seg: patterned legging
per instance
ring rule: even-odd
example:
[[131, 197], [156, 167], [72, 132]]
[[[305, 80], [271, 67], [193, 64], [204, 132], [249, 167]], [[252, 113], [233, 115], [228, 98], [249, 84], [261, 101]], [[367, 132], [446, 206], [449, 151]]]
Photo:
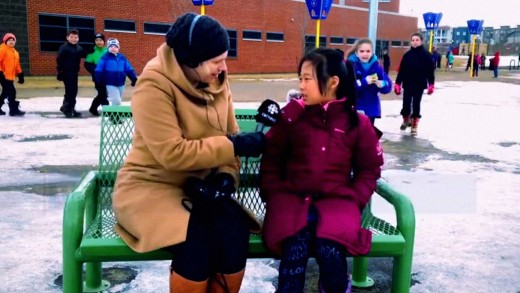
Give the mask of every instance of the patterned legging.
[[349, 284], [348, 277], [348, 267], [346, 259], [346, 249], [340, 244], [331, 240], [318, 238], [313, 235], [312, 228], [306, 227], [295, 235], [285, 240], [282, 249], [282, 257], [279, 269], [279, 277], [278, 292], [303, 292], [304, 288], [306, 267], [311, 251], [314, 251], [316, 260], [320, 268], [319, 279], [320, 285], [323, 290], [328, 293], [346, 293]]

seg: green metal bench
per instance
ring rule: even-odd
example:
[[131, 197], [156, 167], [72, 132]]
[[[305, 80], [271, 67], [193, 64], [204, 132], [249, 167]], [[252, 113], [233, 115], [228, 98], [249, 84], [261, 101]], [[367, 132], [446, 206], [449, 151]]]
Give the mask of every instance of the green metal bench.
[[[134, 127], [130, 106], [104, 106], [102, 117], [99, 162], [98, 171], [92, 171], [85, 175], [79, 184], [68, 197], [64, 208], [63, 227], [63, 293], [98, 292], [107, 289], [111, 284], [101, 279], [101, 263], [109, 261], [127, 261], [166, 260], [171, 259], [171, 254], [160, 250], [142, 254], [132, 251], [121, 239], [112, 228], [116, 222], [111, 205], [111, 196], [117, 172], [130, 149]], [[376, 192], [395, 207], [397, 225], [395, 227], [373, 215], [369, 205], [363, 212], [363, 226], [373, 232], [372, 248], [368, 255], [354, 258], [352, 272], [353, 284], [358, 287], [368, 287], [373, 285], [373, 280], [367, 276], [368, 257], [393, 257], [392, 293], [409, 292], [411, 275], [415, 227], [415, 217], [413, 207], [409, 199], [394, 189], [386, 182], [379, 180]], [[265, 208], [258, 195], [258, 175], [259, 160], [251, 158], [241, 168], [241, 181], [236, 195], [237, 199], [247, 206], [262, 220], [265, 214]], [[252, 131], [256, 125], [254, 118], [257, 110], [249, 109], [236, 109], [236, 116], [242, 131]], [[271, 258], [264, 246], [260, 235], [250, 235], [249, 258]], [[83, 281], [83, 269], [85, 263], [85, 281]]]

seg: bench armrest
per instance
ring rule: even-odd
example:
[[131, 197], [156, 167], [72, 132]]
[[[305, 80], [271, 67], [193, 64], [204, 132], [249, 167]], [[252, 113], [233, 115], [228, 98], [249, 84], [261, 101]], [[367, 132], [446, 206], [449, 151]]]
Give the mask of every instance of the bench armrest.
[[[380, 195], [384, 199], [394, 207], [396, 214], [397, 226], [396, 228], [401, 232], [404, 237], [408, 245], [409, 244], [413, 245], [415, 230], [415, 215], [413, 206], [409, 198], [400, 192], [394, 189], [389, 183], [385, 181], [380, 179], [377, 183], [376, 193]], [[412, 243], [408, 243], [409, 241]]]
[[62, 238], [63, 242], [63, 254], [68, 253], [75, 252], [79, 247], [84, 228], [85, 208], [87, 199], [92, 195], [93, 195], [96, 189], [96, 172], [91, 171], [84, 176], [79, 184], [70, 194], [67, 198], [64, 209]]

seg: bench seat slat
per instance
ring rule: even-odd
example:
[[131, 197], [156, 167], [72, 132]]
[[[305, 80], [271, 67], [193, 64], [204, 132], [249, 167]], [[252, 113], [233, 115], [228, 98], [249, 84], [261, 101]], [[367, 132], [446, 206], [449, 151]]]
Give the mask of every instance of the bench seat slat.
[[[126, 260], [130, 261], [137, 260], [169, 260], [172, 256], [168, 252], [159, 250], [147, 253], [137, 253], [130, 249], [120, 238], [100, 239], [91, 238], [83, 240], [76, 255], [76, 259], [84, 261], [122, 261]], [[367, 256], [383, 256], [400, 255], [404, 249], [405, 239], [400, 235], [374, 235], [371, 250]], [[249, 242], [249, 256], [256, 258], [268, 258], [273, 256], [265, 249], [260, 236], [251, 234]]]

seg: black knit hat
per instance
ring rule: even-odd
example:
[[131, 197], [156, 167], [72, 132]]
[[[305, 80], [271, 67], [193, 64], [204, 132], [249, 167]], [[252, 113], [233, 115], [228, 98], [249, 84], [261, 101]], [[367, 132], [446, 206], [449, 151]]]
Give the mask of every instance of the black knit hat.
[[210, 16], [202, 15], [198, 15], [194, 13], [186, 13], [178, 18], [170, 28], [166, 35], [166, 42], [173, 50], [176, 58], [179, 64], [184, 64], [190, 67], [194, 68], [204, 61], [214, 58], [229, 50], [229, 38], [226, 30], [219, 22]]
[[102, 39], [105, 43], [105, 36], [101, 33], [97, 33], [95, 36], [94, 40], [98, 38]]

